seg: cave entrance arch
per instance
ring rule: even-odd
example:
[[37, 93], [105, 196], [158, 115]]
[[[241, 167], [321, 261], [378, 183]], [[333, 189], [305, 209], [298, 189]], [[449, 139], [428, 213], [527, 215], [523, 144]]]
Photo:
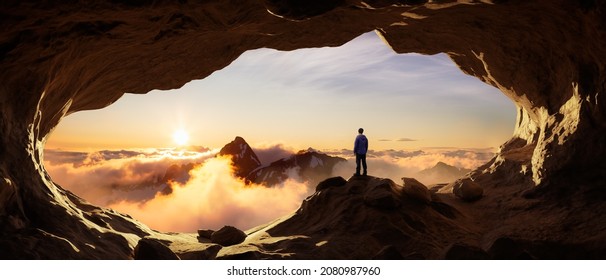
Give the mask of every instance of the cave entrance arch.
[[[257, 200], [231, 198], [243, 194], [227, 192], [221, 195], [227, 203], [252, 217], [246, 219], [236, 218], [243, 215], [224, 207], [187, 207], [174, 204], [213, 205], [212, 197], [224, 186], [215, 186], [215, 180], [197, 180], [189, 182], [193, 164], [202, 163], [235, 137], [241, 136], [250, 141], [266, 167], [281, 158], [287, 159], [285, 147], [295, 147], [292, 153], [312, 147], [332, 156], [349, 159], [348, 164], [339, 164], [330, 176], [350, 177], [353, 169], [351, 154], [351, 142], [359, 126], [365, 127], [371, 141], [370, 165], [371, 175], [399, 182], [401, 177], [414, 177], [426, 184], [447, 183], [488, 162], [513, 131], [515, 110], [513, 104], [496, 89], [464, 74], [445, 54], [430, 56], [415, 54], [398, 55], [385, 44], [376, 32], [368, 32], [339, 47], [308, 49], [285, 52], [267, 49], [247, 51], [227, 67], [202, 80], [193, 81], [176, 90], [151, 92], [144, 95], [126, 95], [105, 109], [78, 113], [65, 119], [52, 134], [47, 144], [46, 168], [55, 182], [92, 203], [124, 212], [159, 230], [195, 232], [199, 228], [218, 228], [224, 223], [247, 229], [294, 211], [305, 197], [312, 193], [317, 183], [331, 174], [329, 169], [324, 178], [308, 179], [308, 192], [301, 192], [294, 181], [290, 187], [295, 195], [289, 195], [280, 189], [274, 193], [283, 197], [282, 203], [264, 201], [271, 193], [253, 196]], [[190, 146], [176, 147], [170, 135], [179, 129], [191, 134]], [[182, 185], [197, 190], [198, 200], [184, 199], [184, 194], [171, 192]], [[167, 209], [184, 207], [171, 217], [158, 214]], [[275, 143], [263, 149], [254, 142]], [[259, 210], [252, 205], [276, 205]], [[298, 166], [299, 171], [291, 174], [299, 179], [302, 166]], [[272, 148], [280, 156], [268, 155]], [[240, 187], [236, 181], [228, 181], [235, 187]], [[290, 201], [291, 208], [285, 208], [285, 201]], [[451, 164], [435, 166], [439, 161]], [[250, 200], [250, 205], [236, 202]]]
[[[176, 88], [193, 79], [202, 78], [227, 65], [246, 50], [267, 47], [283, 50], [340, 45], [365, 32], [378, 28], [386, 40], [398, 53], [419, 52], [428, 54], [447, 53], [463, 71], [497, 87], [515, 102], [518, 109], [518, 118], [512, 139], [500, 152], [501, 158], [495, 165], [484, 168], [486, 178], [499, 182], [523, 181], [526, 188], [570, 192], [596, 188], [604, 179], [606, 145], [604, 97], [606, 51], [603, 44], [605, 3], [598, 1], [378, 1], [330, 1], [303, 7], [300, 1], [268, 1], [221, 1], [200, 3], [132, 1], [115, 6], [113, 2], [95, 3], [95, 7], [82, 4], [31, 5], [25, 2], [3, 2], [1, 7], [5, 26], [1, 36], [0, 110], [0, 209], [3, 253], [23, 258], [129, 258], [138, 239], [156, 233], [131, 218], [86, 203], [57, 187], [43, 170], [42, 151], [48, 134], [67, 113], [104, 107], [118, 99], [124, 92], [144, 93], [154, 89]], [[592, 226], [587, 232], [600, 237], [600, 227]], [[34, 252], [23, 252], [32, 244], [44, 245]], [[507, 178], [512, 169], [521, 178]], [[601, 221], [578, 217], [585, 222]]]

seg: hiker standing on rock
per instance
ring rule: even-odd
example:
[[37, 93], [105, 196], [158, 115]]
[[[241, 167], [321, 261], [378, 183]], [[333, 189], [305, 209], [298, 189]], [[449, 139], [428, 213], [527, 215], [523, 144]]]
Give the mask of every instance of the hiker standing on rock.
[[359, 127], [358, 131], [359, 133], [356, 138], [354, 144], [354, 148], [353, 150], [356, 157], [356, 172], [353, 176], [360, 176], [360, 164], [363, 168], [363, 173], [362, 175], [366, 176], [367, 174], [366, 154], [368, 150], [368, 140], [364, 134], [363, 136], [364, 129]]

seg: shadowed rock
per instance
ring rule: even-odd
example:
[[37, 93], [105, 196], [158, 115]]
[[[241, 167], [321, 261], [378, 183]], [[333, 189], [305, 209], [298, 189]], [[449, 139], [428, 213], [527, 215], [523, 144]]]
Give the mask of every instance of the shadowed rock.
[[488, 250], [488, 252], [493, 259], [504, 260], [525, 260], [534, 259], [524, 248], [522, 244], [518, 241], [508, 237], [500, 237], [494, 241]]
[[347, 182], [345, 179], [339, 176], [340, 177], [335, 177], [329, 178], [319, 183], [316, 188], [316, 191], [320, 191], [326, 189], [330, 187], [339, 187], [344, 186]]
[[154, 239], [142, 238], [138, 243], [134, 250], [134, 259], [139, 260], [177, 260], [180, 258], [166, 246], [159, 241]]
[[429, 191], [425, 185], [421, 183], [416, 179], [412, 178], [403, 177], [403, 192], [412, 199], [416, 200], [423, 203], [428, 204], [431, 202], [431, 195]]
[[219, 230], [212, 233], [211, 236], [211, 242], [219, 244], [223, 246], [229, 246], [241, 243], [246, 239], [247, 235], [242, 231], [234, 227], [230, 226], [225, 226]]
[[212, 234], [216, 231], [208, 229], [207, 229], [201, 229], [197, 231], [200, 238], [211, 239]]
[[460, 179], [450, 184], [450, 187], [452, 187], [453, 194], [454, 194], [461, 199], [465, 201], [470, 202], [475, 201], [481, 198], [483, 194], [483, 188], [477, 183], [473, 181], [469, 178], [463, 178], [465, 179]]
[[398, 194], [395, 189], [397, 188], [394, 182], [388, 179], [383, 179], [379, 184], [373, 187], [369, 188], [364, 197], [364, 203], [369, 206], [375, 208], [387, 210], [393, 210], [399, 208], [401, 205], [401, 201], [398, 197]]
[[451, 260], [485, 260], [490, 259], [489, 255], [484, 251], [480, 248], [466, 244], [462, 244], [456, 243], [447, 248], [444, 259]]

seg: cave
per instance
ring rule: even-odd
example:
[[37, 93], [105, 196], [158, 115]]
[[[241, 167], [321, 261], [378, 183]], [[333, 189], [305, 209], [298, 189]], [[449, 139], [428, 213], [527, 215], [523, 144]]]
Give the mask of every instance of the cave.
[[[296, 1], [252, 0], [197, 3], [164, 1], [50, 2], [7, 1], [0, 4], [3, 26], [0, 41], [1, 64], [0, 85], [0, 235], [1, 258], [15, 259], [127, 259], [136, 257], [135, 246], [153, 243], [157, 252], [174, 251], [179, 258], [560, 258], [602, 258], [606, 256], [604, 223], [606, 128], [603, 94], [606, 84], [605, 69], [606, 3], [595, 1], [498, 1], [494, 0], [460, 1]], [[518, 114], [513, 136], [501, 148], [493, 160], [467, 175], [483, 188], [483, 197], [473, 202], [457, 200], [448, 186], [430, 193], [405, 180], [404, 187], [380, 178], [342, 180], [331, 178], [317, 186], [317, 191], [291, 216], [249, 232], [249, 243], [233, 248], [198, 242], [195, 236], [157, 232], [126, 215], [90, 204], [52, 182], [43, 165], [43, 149], [48, 136], [66, 114], [106, 107], [126, 93], [145, 93], [155, 89], [173, 89], [222, 69], [247, 50], [265, 47], [280, 50], [341, 45], [362, 34], [375, 29], [396, 53], [446, 54], [465, 72], [495, 87], [516, 103]], [[346, 212], [335, 211], [326, 223], [317, 223], [318, 213], [328, 198], [350, 205], [362, 214], [360, 219], [351, 219]], [[372, 211], [360, 209], [358, 200], [346, 200], [347, 194], [361, 194]], [[368, 222], [378, 215], [396, 223]], [[397, 200], [383, 192], [398, 193]], [[427, 242], [417, 242], [422, 234]], [[307, 239], [287, 237], [305, 235]], [[273, 244], [262, 241], [274, 238]]]

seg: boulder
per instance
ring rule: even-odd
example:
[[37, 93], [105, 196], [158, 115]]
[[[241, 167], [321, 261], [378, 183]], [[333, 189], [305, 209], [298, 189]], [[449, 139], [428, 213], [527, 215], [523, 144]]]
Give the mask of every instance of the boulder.
[[219, 230], [212, 233], [211, 236], [211, 242], [216, 243], [223, 246], [229, 246], [241, 243], [246, 239], [247, 235], [242, 231], [232, 226], [225, 226]]
[[216, 231], [208, 229], [207, 229], [200, 229], [197, 231], [198, 233], [199, 238], [211, 239], [212, 234]]
[[179, 260], [179, 257], [173, 252], [165, 245], [159, 241], [155, 239], [147, 238], [142, 238], [135, 247], [134, 252], [134, 259], [139, 260]]
[[427, 204], [431, 203], [431, 195], [427, 187], [416, 179], [412, 178], [403, 177], [403, 193], [412, 199]]
[[320, 191], [331, 187], [338, 187], [343, 186], [348, 183], [345, 179], [339, 176], [340, 177], [335, 177], [329, 178], [319, 183], [316, 188], [316, 191]]
[[480, 199], [483, 195], [483, 188], [477, 183], [473, 181], [469, 178], [463, 178], [465, 179], [460, 179], [452, 183], [451, 184], [453, 194], [464, 201], [471, 202]]

